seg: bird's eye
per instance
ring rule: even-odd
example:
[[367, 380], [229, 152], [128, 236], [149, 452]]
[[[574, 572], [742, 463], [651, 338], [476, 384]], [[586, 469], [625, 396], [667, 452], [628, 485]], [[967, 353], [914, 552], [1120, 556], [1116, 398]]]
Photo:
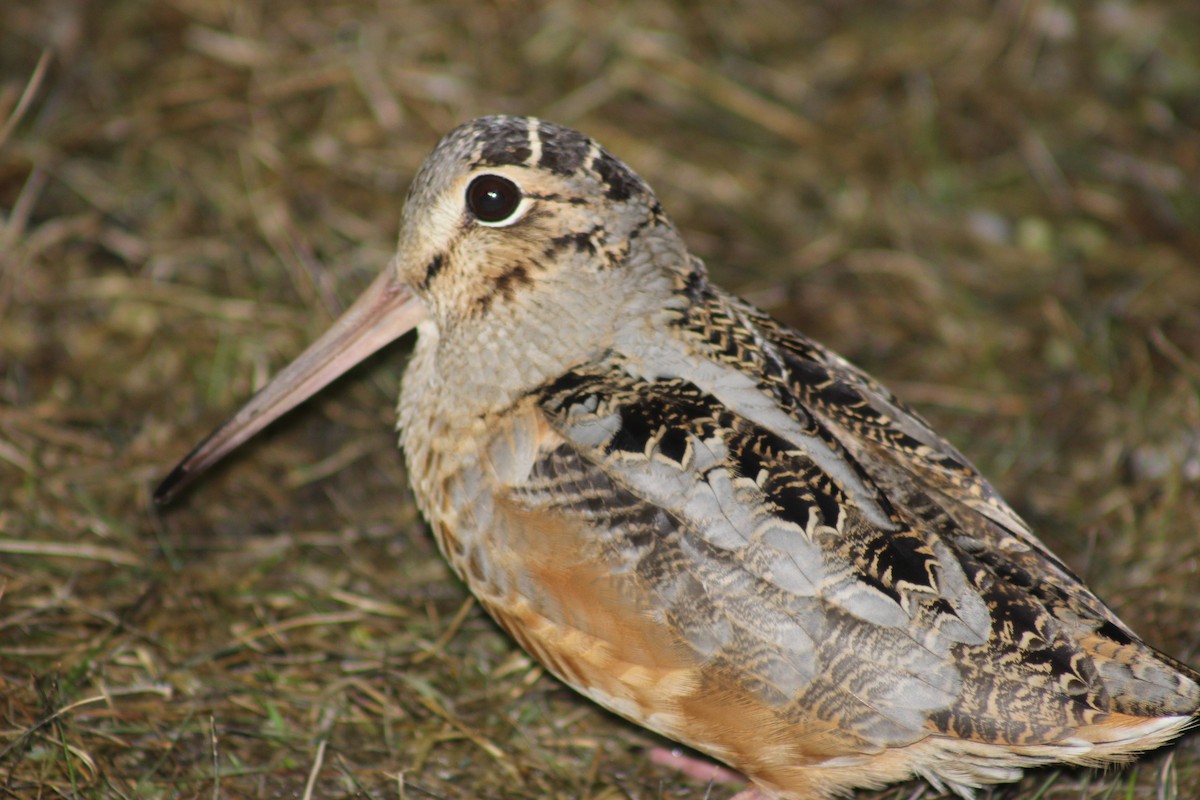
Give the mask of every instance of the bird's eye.
[[511, 219], [520, 205], [522, 197], [521, 190], [514, 182], [496, 175], [483, 175], [474, 179], [467, 188], [466, 196], [467, 206], [475, 217], [482, 222], [495, 224], [516, 221]]

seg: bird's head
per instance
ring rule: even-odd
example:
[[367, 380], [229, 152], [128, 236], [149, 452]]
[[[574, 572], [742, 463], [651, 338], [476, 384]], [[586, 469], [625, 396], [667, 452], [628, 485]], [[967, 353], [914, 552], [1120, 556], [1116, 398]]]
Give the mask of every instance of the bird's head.
[[476, 119], [446, 135], [420, 169], [410, 189], [401, 224], [394, 276], [423, 303], [441, 336], [466, 335], [542, 310], [560, 327], [576, 321], [585, 307], [590, 315], [644, 306], [640, 300], [655, 289], [663, 265], [677, 261], [681, 248], [651, 189], [629, 168], [578, 131], [531, 118], [498, 116]]
[[154, 496], [161, 502], [241, 443], [375, 351], [417, 326], [435, 367], [461, 376], [464, 393], [492, 387], [509, 394], [530, 387], [603, 351], [622, 327], [640, 322], [671, 304], [677, 274], [687, 265], [687, 253], [649, 187], [633, 171], [578, 131], [531, 118], [496, 116], [469, 121], [442, 138], [415, 177], [404, 208], [396, 256], [357, 301], [325, 333], [223, 425], [193, 450], [162, 483]]

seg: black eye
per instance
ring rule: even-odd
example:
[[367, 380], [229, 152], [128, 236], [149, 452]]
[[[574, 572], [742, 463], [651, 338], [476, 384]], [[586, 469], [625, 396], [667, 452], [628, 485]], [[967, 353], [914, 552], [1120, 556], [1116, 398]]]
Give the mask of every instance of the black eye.
[[467, 207], [479, 220], [489, 223], [498, 223], [508, 218], [516, 211], [522, 196], [519, 187], [508, 179], [494, 175], [484, 175], [473, 179], [466, 192]]

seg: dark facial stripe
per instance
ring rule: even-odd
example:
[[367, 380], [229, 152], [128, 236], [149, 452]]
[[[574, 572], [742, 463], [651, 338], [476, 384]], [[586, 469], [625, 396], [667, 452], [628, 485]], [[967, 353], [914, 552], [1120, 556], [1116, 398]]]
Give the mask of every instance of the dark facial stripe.
[[587, 252], [594, 255], [596, 251], [596, 247], [589, 232], [578, 232], [551, 238], [552, 253], [556, 253], [572, 245], [577, 252]]
[[422, 287], [428, 287], [433, 278], [441, 271], [445, 264], [445, 255], [440, 253], [433, 257], [425, 269], [425, 273], [420, 282]]
[[526, 263], [518, 262], [511, 265], [509, 269], [497, 276], [494, 282], [494, 291], [510, 302], [515, 295], [515, 291], [518, 287], [530, 285], [533, 281], [530, 274], [532, 268]]
[[535, 262], [517, 261], [505, 266], [504, 271], [499, 273], [492, 281], [490, 286], [481, 294], [474, 299], [471, 313], [476, 316], [486, 314], [497, 300], [511, 302], [515, 297], [518, 289], [530, 285], [534, 282], [533, 273], [540, 268]]

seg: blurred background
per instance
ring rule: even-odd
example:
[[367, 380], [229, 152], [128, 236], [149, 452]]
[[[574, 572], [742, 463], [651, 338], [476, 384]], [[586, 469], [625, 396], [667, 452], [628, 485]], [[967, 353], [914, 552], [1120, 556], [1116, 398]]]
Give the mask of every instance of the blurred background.
[[[1147, 640], [1194, 666], [1200, 662], [1200, 12], [1193, 1], [771, 2], [293, 2], [278, 0], [9, 0], [0, 6], [0, 797], [285, 797], [626, 799], [731, 797], [735, 787], [708, 787], [647, 763], [644, 752], [662, 741], [600, 710], [545, 675], [474, 606], [442, 561], [412, 504], [391, 425], [408, 342], [389, 348], [267, 432], [167, 510], [152, 509], [148, 494], [172, 463], [303, 347], [389, 260], [406, 184], [437, 138], [462, 120], [497, 111], [541, 116], [585, 130], [645, 177], [717, 281], [855, 360], [916, 406], [984, 471], [1044, 538]], [[1041, 770], [985, 799], [1193, 798], [1200, 785], [1200, 735], [1119, 771]], [[943, 797], [917, 781], [859, 798], [907, 800]]]

